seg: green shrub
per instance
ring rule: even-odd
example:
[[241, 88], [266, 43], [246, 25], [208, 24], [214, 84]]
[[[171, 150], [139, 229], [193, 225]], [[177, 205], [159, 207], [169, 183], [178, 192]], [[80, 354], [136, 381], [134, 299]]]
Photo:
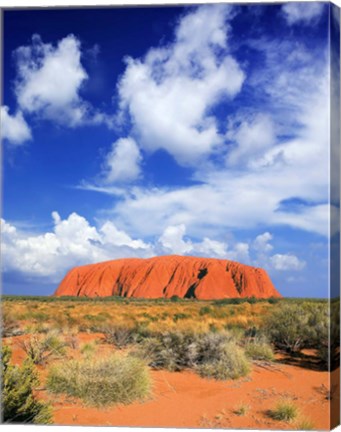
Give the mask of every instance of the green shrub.
[[290, 304], [281, 304], [279, 308], [274, 311], [265, 321], [265, 328], [271, 342], [273, 342], [278, 348], [286, 350], [293, 353], [299, 351], [304, 346], [305, 340], [305, 333], [308, 326], [309, 315], [302, 305]]
[[96, 351], [96, 343], [94, 342], [89, 342], [83, 344], [80, 349], [81, 354], [88, 357], [93, 355]]
[[30, 339], [21, 341], [20, 345], [34, 364], [44, 364], [49, 357], [57, 357], [61, 356], [65, 354], [65, 349], [66, 343], [60, 338], [56, 332], [51, 332], [42, 337], [41, 335], [32, 336]]
[[166, 369], [172, 371], [179, 371], [188, 366], [190, 362], [188, 354], [189, 354], [189, 347], [194, 340], [195, 336], [191, 333], [173, 332], [164, 332], [166, 333], [157, 334], [142, 340], [137, 352], [137, 355], [147, 360], [150, 366], [156, 369]]
[[196, 334], [189, 332], [181, 332], [178, 331], [156, 334], [146, 339], [142, 340], [135, 355], [145, 359], [152, 368], [159, 369], [166, 369], [172, 371], [180, 371], [186, 368], [191, 368], [198, 372], [201, 376], [212, 377], [218, 379], [236, 378], [247, 374], [249, 370], [249, 364], [242, 349], [237, 346], [233, 337], [228, 332], [211, 332], [200, 334]]
[[220, 357], [212, 360], [206, 363], [199, 364], [196, 368], [200, 376], [219, 380], [236, 379], [247, 375], [250, 371], [250, 365], [242, 349], [233, 342], [227, 342], [221, 349]]
[[310, 419], [306, 418], [302, 418], [301, 420], [297, 422], [296, 427], [297, 430], [304, 430], [302, 431], [314, 430], [315, 428], [314, 424]]
[[105, 343], [114, 344], [117, 348], [121, 349], [134, 342], [136, 333], [134, 328], [129, 327], [120, 325], [110, 325], [101, 330], [104, 334]]
[[199, 313], [200, 316], [208, 315], [212, 313], [212, 308], [209, 306], [204, 306], [200, 308]]
[[278, 403], [274, 409], [270, 411], [270, 417], [276, 420], [288, 422], [293, 420], [297, 417], [298, 413], [298, 408], [290, 401], [282, 401]]
[[260, 339], [253, 339], [255, 340], [248, 341], [245, 346], [245, 354], [250, 358], [253, 360], [258, 360], [273, 361], [274, 359], [274, 354], [271, 345], [264, 340]]
[[36, 400], [33, 394], [33, 387], [39, 384], [38, 377], [31, 360], [26, 359], [21, 367], [10, 365], [11, 349], [7, 346], [2, 346], [1, 353], [1, 371], [2, 393], [2, 421], [6, 423], [21, 423], [48, 424], [52, 422], [52, 412], [50, 406]]
[[2, 336], [4, 337], [8, 337], [20, 334], [19, 325], [17, 321], [14, 317], [12, 313], [6, 309], [2, 308], [1, 320]]
[[50, 392], [55, 393], [62, 393], [82, 399], [85, 403], [96, 406], [104, 406], [119, 403], [127, 404], [137, 400], [141, 400], [145, 398], [150, 394], [151, 386], [151, 382], [147, 367], [141, 360], [130, 356], [124, 356], [116, 354], [108, 358], [100, 359], [93, 359], [71, 360], [66, 363], [55, 365], [49, 369], [47, 380], [47, 387]]

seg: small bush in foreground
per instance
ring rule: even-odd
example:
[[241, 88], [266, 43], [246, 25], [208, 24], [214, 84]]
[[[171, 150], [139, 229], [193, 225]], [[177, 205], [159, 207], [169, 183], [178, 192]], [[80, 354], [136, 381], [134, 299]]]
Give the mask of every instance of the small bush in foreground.
[[310, 419], [306, 418], [302, 418], [304, 419], [299, 419], [301, 420], [297, 422], [296, 427], [297, 430], [302, 430], [304, 431], [316, 429], [315, 428], [314, 424]]
[[270, 416], [275, 420], [284, 421], [288, 422], [293, 420], [297, 417], [298, 413], [298, 409], [292, 402], [288, 401], [283, 401], [278, 403], [274, 409], [270, 412]]
[[36, 400], [33, 395], [33, 388], [39, 383], [37, 375], [31, 360], [26, 359], [21, 367], [9, 364], [11, 352], [9, 347], [3, 346], [1, 352], [1, 371], [2, 393], [2, 421], [6, 423], [21, 423], [48, 424], [52, 422], [52, 417], [51, 408], [47, 405]]
[[239, 406], [234, 410], [234, 413], [239, 416], [243, 416], [246, 415], [250, 408], [249, 405], [243, 404]]
[[60, 338], [56, 332], [50, 332], [45, 336], [41, 337], [40, 335], [31, 337], [30, 339], [21, 341], [20, 345], [34, 364], [44, 364], [50, 356], [56, 357], [61, 356], [65, 354], [65, 349], [66, 343]]
[[202, 377], [213, 378], [219, 380], [236, 379], [247, 375], [250, 371], [250, 365], [244, 353], [244, 351], [233, 342], [227, 342], [221, 349], [220, 357], [198, 365], [196, 369]]
[[274, 355], [273, 350], [270, 344], [263, 340], [259, 340], [255, 339], [255, 340], [248, 342], [245, 347], [245, 354], [250, 358], [253, 360], [257, 360], [272, 361], [274, 360]]
[[97, 406], [104, 406], [117, 403], [122, 403], [127, 404], [137, 400], [143, 399], [149, 395], [151, 387], [151, 382], [147, 367], [141, 360], [130, 356], [115, 355], [102, 359], [95, 359], [71, 360], [65, 363], [52, 366], [48, 372], [47, 383], [47, 387], [50, 392], [55, 393], [64, 393], [81, 399], [86, 403]]

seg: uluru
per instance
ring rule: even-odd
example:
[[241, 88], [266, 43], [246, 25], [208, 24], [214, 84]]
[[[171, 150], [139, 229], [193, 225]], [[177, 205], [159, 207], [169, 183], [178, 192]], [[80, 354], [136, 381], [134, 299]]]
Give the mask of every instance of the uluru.
[[68, 272], [55, 292], [54, 296], [75, 296], [98, 297], [114, 296], [146, 298], [170, 298], [174, 296], [181, 298], [192, 298], [204, 300], [232, 298], [244, 298], [251, 297], [260, 298], [281, 297], [280, 293], [275, 288], [267, 272], [263, 269], [242, 264], [233, 261], [221, 259], [171, 255], [148, 258], [129, 258], [119, 259], [93, 264], [75, 267]]

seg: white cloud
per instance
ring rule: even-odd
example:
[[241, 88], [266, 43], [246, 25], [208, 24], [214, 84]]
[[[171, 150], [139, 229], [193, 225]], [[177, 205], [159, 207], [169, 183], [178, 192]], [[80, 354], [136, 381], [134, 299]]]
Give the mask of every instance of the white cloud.
[[1, 106], [1, 137], [9, 142], [14, 145], [21, 145], [26, 141], [32, 138], [30, 129], [28, 125], [25, 120], [21, 111], [19, 111], [13, 116], [9, 114], [9, 108], [6, 106]]
[[272, 240], [273, 236], [269, 232], [265, 232], [265, 233], [258, 235], [255, 239], [253, 243], [253, 248], [261, 253], [272, 251], [273, 247], [269, 242]]
[[105, 223], [98, 229], [90, 224], [86, 219], [73, 212], [68, 218], [63, 220], [56, 211], [52, 215], [54, 223], [53, 230], [40, 234], [34, 234], [23, 231], [1, 219], [2, 237], [3, 271], [16, 271], [33, 276], [50, 278], [53, 282], [58, 282], [71, 267], [78, 265], [103, 261], [128, 256], [151, 256], [152, 252], [149, 245], [140, 240], [134, 240], [110, 222]]
[[289, 25], [300, 24], [309, 24], [319, 19], [322, 13], [324, 7], [324, 3], [318, 2], [288, 2], [282, 6], [282, 12], [286, 20]]
[[273, 122], [269, 115], [261, 114], [257, 114], [252, 120], [243, 120], [239, 125], [230, 124], [227, 135], [227, 139], [232, 141], [235, 144], [228, 154], [228, 164], [241, 166], [247, 164], [252, 165], [253, 160], [262, 155], [276, 143], [276, 139]]
[[305, 262], [298, 259], [295, 255], [289, 254], [274, 254], [270, 259], [270, 261], [274, 269], [281, 271], [292, 270], [302, 270], [305, 266]]
[[[1, 227], [2, 233], [1, 246], [3, 254], [2, 264], [4, 272], [15, 271], [23, 274], [27, 277], [38, 277], [47, 279], [57, 284], [68, 270], [75, 266], [115, 259], [129, 257], [139, 257], [144, 258], [157, 255], [170, 254], [201, 256], [234, 260], [246, 264], [264, 267], [271, 271], [273, 269], [283, 271], [300, 270], [304, 268], [305, 263], [292, 254], [275, 254], [269, 257], [267, 243], [273, 236], [267, 232], [256, 237], [250, 244], [246, 242], [232, 242], [230, 246], [225, 242], [204, 236], [202, 240], [196, 241], [186, 235], [186, 228], [185, 224], [169, 226], [152, 242], [148, 243], [141, 239], [134, 238], [111, 221], [106, 221], [98, 226], [93, 226], [83, 217], [74, 212], [67, 218], [63, 220], [57, 212], [52, 212], [53, 228], [45, 233], [34, 233], [21, 229], [1, 219]], [[262, 245], [256, 250], [254, 244]]]
[[[158, 149], [165, 149], [182, 165], [195, 165], [201, 157], [209, 154], [222, 144], [224, 138], [219, 134], [216, 118], [207, 112], [224, 98], [232, 98], [240, 91], [244, 78], [244, 74], [235, 59], [227, 53], [228, 21], [231, 15], [231, 7], [227, 5], [212, 5], [199, 7], [181, 19], [176, 29], [174, 42], [164, 47], [150, 49], [143, 59], [126, 59], [127, 66], [118, 86], [120, 99], [121, 113], [128, 112], [131, 117], [134, 133], [138, 136], [139, 144], [147, 151], [153, 152]], [[223, 57], [220, 52], [226, 53]]]
[[170, 253], [179, 254], [184, 254], [193, 250], [193, 246], [191, 241], [187, 241], [183, 238], [185, 234], [186, 228], [184, 224], [176, 226], [168, 226], [163, 233], [159, 239], [159, 241], [163, 248], [170, 251]]
[[137, 179], [139, 177], [141, 170], [140, 165], [142, 158], [138, 147], [134, 139], [129, 137], [127, 138], [121, 138], [112, 145], [112, 149], [106, 156], [103, 168], [104, 183], [127, 182]]
[[92, 106], [79, 95], [84, 82], [89, 78], [81, 62], [81, 45], [79, 40], [72, 34], [60, 40], [56, 46], [42, 42], [41, 37], [37, 34], [32, 37], [32, 44], [27, 46], [20, 46], [15, 52], [17, 71], [17, 77], [15, 83], [15, 92], [18, 104], [21, 110], [58, 123], [72, 127], [85, 123], [97, 124], [102, 123], [111, 124], [108, 116], [94, 110]]

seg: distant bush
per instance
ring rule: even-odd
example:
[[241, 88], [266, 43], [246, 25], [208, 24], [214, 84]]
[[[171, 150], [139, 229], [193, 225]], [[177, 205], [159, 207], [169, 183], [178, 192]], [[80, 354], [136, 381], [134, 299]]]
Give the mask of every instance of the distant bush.
[[101, 329], [104, 334], [104, 338], [106, 343], [112, 344], [118, 348], [121, 349], [125, 347], [135, 341], [135, 335], [138, 330], [127, 326], [119, 325], [111, 325]]
[[39, 383], [36, 371], [31, 360], [26, 359], [21, 367], [10, 365], [11, 351], [8, 346], [3, 345], [1, 351], [1, 371], [2, 393], [2, 421], [5, 423], [22, 423], [45, 424], [52, 423], [52, 413], [51, 409], [48, 405], [36, 400], [33, 394], [33, 389]]
[[298, 413], [298, 408], [290, 401], [280, 401], [275, 407], [274, 409], [269, 412], [270, 417], [276, 420], [288, 422], [293, 420], [297, 417]]
[[70, 360], [66, 363], [55, 365], [49, 369], [47, 380], [47, 387], [50, 392], [55, 393], [62, 393], [82, 399], [85, 403], [97, 406], [104, 406], [119, 403], [127, 404], [137, 400], [145, 399], [150, 393], [151, 387], [151, 382], [147, 367], [140, 359], [129, 356], [116, 355], [107, 358], [95, 359]]
[[245, 354], [250, 358], [253, 360], [261, 360], [270, 361], [274, 360], [274, 355], [273, 350], [271, 346], [266, 340], [262, 339], [254, 339], [248, 341], [245, 346]]

